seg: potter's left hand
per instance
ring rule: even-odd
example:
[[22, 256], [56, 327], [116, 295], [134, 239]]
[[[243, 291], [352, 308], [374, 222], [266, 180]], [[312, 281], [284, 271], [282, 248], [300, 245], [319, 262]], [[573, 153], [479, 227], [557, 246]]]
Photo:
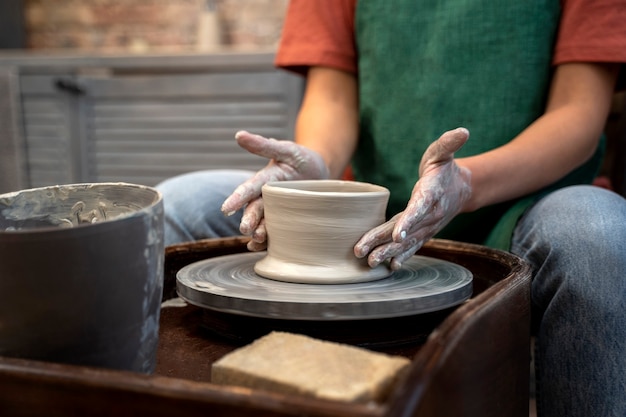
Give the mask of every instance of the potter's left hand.
[[389, 259], [392, 270], [398, 270], [404, 261], [408, 259], [458, 214], [471, 196], [470, 171], [455, 162], [454, 155], [465, 143], [469, 137], [469, 132], [462, 127], [445, 133], [428, 147], [422, 158], [419, 171], [420, 179], [414, 186], [410, 200], [405, 210], [395, 216], [390, 220], [366, 233], [356, 244], [354, 250], [357, 257], [362, 258], [368, 255], [368, 263], [372, 268]]

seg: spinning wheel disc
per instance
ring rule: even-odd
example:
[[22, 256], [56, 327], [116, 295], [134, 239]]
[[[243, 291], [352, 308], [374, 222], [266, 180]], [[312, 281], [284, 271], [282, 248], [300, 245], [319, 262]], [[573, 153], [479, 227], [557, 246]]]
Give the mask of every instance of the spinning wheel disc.
[[460, 304], [472, 295], [472, 273], [460, 265], [439, 259], [416, 255], [404, 263], [402, 269], [385, 278], [375, 281], [344, 284], [307, 284], [282, 282], [261, 277], [254, 272], [254, 264], [266, 254], [257, 252], [229, 255], [207, 259], [188, 265], [177, 273], [177, 290], [180, 296], [190, 303], [205, 308], [239, 315], [278, 319], [330, 321], [398, 317], [437, 311]]
[[416, 255], [403, 264], [402, 268], [383, 280], [345, 284], [305, 284], [277, 281], [261, 277], [254, 272], [254, 264], [263, 257], [264, 253], [242, 253], [203, 260], [184, 267], [177, 273], [177, 290], [180, 296], [191, 304], [214, 310], [257, 317], [280, 318], [295, 320], [347, 320], [406, 316], [439, 310], [459, 304], [469, 298], [472, 292], [472, 273], [459, 265], [443, 260]]

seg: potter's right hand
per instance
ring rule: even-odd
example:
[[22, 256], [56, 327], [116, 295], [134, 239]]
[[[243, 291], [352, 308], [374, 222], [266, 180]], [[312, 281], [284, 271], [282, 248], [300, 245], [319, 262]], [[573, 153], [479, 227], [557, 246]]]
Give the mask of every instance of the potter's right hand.
[[254, 154], [270, 159], [267, 165], [259, 171], [250, 179], [239, 186], [224, 202], [221, 209], [224, 214], [230, 215], [245, 207], [240, 226], [241, 234], [253, 237], [248, 245], [248, 249], [253, 251], [265, 249], [266, 245], [266, 235], [263, 217], [263, 202], [261, 196], [261, 188], [266, 182], [277, 181], [313, 179], [328, 179], [329, 171], [323, 159], [318, 153], [291, 141], [270, 139], [244, 131], [239, 131], [235, 136], [239, 146]]

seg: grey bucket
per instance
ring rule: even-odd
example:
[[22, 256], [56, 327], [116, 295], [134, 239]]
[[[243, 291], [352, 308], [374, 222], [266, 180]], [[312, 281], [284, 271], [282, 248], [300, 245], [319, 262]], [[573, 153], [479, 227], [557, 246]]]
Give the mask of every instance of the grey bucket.
[[123, 183], [92, 183], [88, 184], [72, 184], [26, 190], [0, 195], [0, 356], [15, 357], [78, 365], [102, 367], [146, 373], [153, 372], [156, 364], [161, 296], [163, 287], [163, 205], [161, 193], [149, 187]]

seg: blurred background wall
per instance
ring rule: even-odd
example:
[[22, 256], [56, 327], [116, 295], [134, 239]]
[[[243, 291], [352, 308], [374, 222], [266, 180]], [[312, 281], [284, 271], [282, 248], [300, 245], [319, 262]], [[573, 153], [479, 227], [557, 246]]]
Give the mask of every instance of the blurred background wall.
[[[29, 49], [75, 49], [96, 51], [145, 52], [159, 50], [182, 51], [209, 50], [216, 47], [226, 47], [247, 49], [272, 48], [277, 45], [288, 0], [21, 0], [24, 26], [24, 45]], [[6, 8], [9, 3], [15, 9], [20, 0], [2, 0]], [[14, 16], [19, 17], [14, 10]]]

